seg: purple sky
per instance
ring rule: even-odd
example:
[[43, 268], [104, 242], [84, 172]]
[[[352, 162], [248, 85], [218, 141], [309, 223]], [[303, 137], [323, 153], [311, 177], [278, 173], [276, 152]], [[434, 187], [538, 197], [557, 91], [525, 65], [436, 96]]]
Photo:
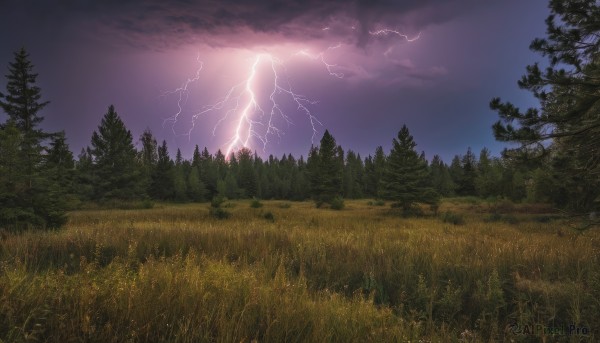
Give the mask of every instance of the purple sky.
[[[150, 128], [159, 141], [165, 139], [173, 152], [179, 147], [188, 159], [195, 144], [213, 151], [246, 144], [263, 156], [291, 153], [305, 156], [312, 143], [311, 115], [316, 129], [315, 145], [327, 127], [342, 147], [368, 155], [380, 144], [387, 151], [401, 126], [407, 124], [418, 145], [429, 158], [438, 153], [448, 163], [454, 154], [463, 154], [469, 146], [477, 153], [484, 145], [497, 155], [504, 146], [493, 139], [491, 126], [498, 116], [487, 107], [491, 97], [499, 96], [523, 107], [536, 106], [534, 99], [515, 85], [527, 65], [543, 59], [528, 50], [532, 38], [544, 36], [547, 0], [516, 0], [490, 1], [462, 0], [368, 0], [170, 1], [151, 0], [63, 1], [60, 6], [31, 0], [7, 0], [0, 11], [0, 68], [4, 74], [14, 51], [25, 45], [38, 74], [44, 97], [52, 102], [44, 111], [44, 127], [50, 130], [65, 130], [74, 155], [90, 143], [90, 138], [110, 104], [114, 105], [136, 140], [145, 128]], [[178, 112], [179, 88], [197, 76], [197, 80], [188, 84], [176, 123], [167, 120]], [[311, 101], [301, 102], [310, 112], [310, 116], [301, 109], [289, 93], [289, 89]], [[407, 37], [392, 33], [375, 35], [381, 29], [393, 29]], [[218, 104], [236, 84], [228, 101]], [[211, 105], [217, 105], [213, 110], [198, 114]], [[260, 54], [253, 77], [251, 69]], [[279, 107], [273, 108], [271, 94]]]

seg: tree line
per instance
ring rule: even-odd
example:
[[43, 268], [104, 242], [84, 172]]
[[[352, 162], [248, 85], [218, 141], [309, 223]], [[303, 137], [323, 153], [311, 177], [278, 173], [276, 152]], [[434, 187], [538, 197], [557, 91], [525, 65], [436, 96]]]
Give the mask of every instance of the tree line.
[[6, 93], [0, 93], [0, 105], [8, 120], [0, 125], [0, 228], [57, 227], [65, 223], [65, 211], [81, 202], [150, 201], [203, 202], [217, 197], [233, 199], [250, 198], [300, 200], [313, 199], [317, 206], [343, 207], [343, 199], [377, 198], [391, 201], [393, 206], [409, 213], [418, 202], [436, 207], [440, 197], [459, 196], [474, 196], [486, 198], [505, 198], [514, 201], [546, 202], [576, 213], [600, 210], [600, 115], [599, 6], [592, 0], [550, 1], [552, 14], [548, 20], [548, 39], [535, 39], [531, 48], [550, 58], [550, 66], [543, 72], [537, 65], [529, 66], [519, 86], [532, 92], [540, 101], [540, 108], [522, 112], [511, 104], [494, 98], [489, 106], [499, 113], [500, 120], [492, 127], [497, 140], [520, 143], [517, 149], [507, 149], [498, 157], [491, 156], [489, 150], [484, 148], [477, 155], [469, 147], [464, 155], [456, 155], [448, 165], [437, 154], [430, 160], [416, 150], [416, 144], [407, 127], [403, 126], [393, 140], [391, 149], [387, 154], [381, 146], [364, 158], [352, 150], [344, 150], [327, 129], [318, 145], [310, 149], [306, 158], [289, 155], [264, 159], [245, 147], [227, 157], [220, 151], [213, 153], [196, 146], [191, 159], [184, 159], [178, 149], [173, 159], [164, 140], [160, 144], [148, 129], [136, 141], [111, 105], [92, 134], [90, 145], [74, 157], [67, 144], [64, 132], [46, 132], [40, 126], [44, 118], [39, 113], [50, 103], [42, 99], [41, 90], [36, 84], [37, 75], [25, 49], [16, 52], [8, 68]]

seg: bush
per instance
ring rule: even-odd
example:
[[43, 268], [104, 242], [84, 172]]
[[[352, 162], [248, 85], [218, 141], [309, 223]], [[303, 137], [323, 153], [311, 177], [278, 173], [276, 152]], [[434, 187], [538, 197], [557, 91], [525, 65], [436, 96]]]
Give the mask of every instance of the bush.
[[253, 208], [260, 208], [264, 205], [256, 198], [253, 198], [250, 204], [250, 207]]
[[150, 209], [154, 208], [154, 202], [150, 199], [144, 199], [141, 203], [141, 208], [144, 209]]
[[210, 216], [211, 216], [217, 219], [228, 219], [231, 215], [231, 213], [219, 207], [211, 207], [209, 211]]
[[214, 196], [211, 202], [211, 207], [214, 208], [220, 208], [223, 203], [226, 199], [226, 198], [221, 195]]
[[464, 223], [464, 217], [460, 214], [448, 211], [446, 212], [445, 212], [442, 218], [443, 222], [446, 223], [450, 223], [454, 225], [463, 225]]
[[267, 212], [263, 214], [263, 218], [272, 222], [274, 222], [274, 217], [273, 213], [269, 211], [270, 212]]
[[331, 208], [335, 210], [342, 210], [344, 207], [344, 201], [341, 197], [337, 197], [330, 201]]

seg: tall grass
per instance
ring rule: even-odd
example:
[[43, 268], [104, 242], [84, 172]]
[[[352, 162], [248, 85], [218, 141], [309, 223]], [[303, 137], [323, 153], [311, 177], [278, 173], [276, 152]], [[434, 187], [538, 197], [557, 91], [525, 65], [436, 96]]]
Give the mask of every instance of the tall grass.
[[[403, 218], [382, 207], [369, 206], [362, 201], [348, 201], [343, 211], [315, 209], [312, 203], [293, 203], [289, 208], [267, 200], [260, 211], [248, 206], [232, 206], [230, 218], [223, 220], [211, 216], [207, 205], [162, 205], [150, 210], [79, 211], [72, 213], [66, 230], [51, 232], [31, 232], [7, 236], [0, 243], [0, 339], [7, 341], [38, 340], [56, 342], [78, 340], [107, 342], [116, 341], [246, 342], [319, 341], [480, 341], [522, 339], [505, 329], [513, 324], [558, 327], [574, 325], [592, 330], [585, 338], [593, 342], [600, 327], [600, 235], [597, 231], [572, 232], [559, 220], [542, 223], [523, 215], [517, 224], [487, 220], [486, 205], [443, 203], [439, 213], [451, 211], [467, 218], [462, 226], [452, 225], [434, 217]], [[552, 340], [569, 341], [569, 336], [553, 336]], [[277, 220], [264, 220], [264, 210]]]

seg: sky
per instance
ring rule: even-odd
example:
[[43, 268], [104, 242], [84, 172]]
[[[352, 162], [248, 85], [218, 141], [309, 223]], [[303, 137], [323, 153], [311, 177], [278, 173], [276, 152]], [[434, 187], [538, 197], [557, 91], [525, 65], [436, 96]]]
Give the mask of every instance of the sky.
[[[139, 134], [149, 128], [160, 143], [164, 139], [173, 155], [177, 148], [189, 159], [195, 145], [225, 152], [246, 146], [264, 157], [289, 153], [306, 156], [312, 144], [316, 145], [327, 128], [342, 147], [368, 156], [381, 144], [387, 153], [401, 126], [407, 125], [420, 150], [430, 159], [436, 153], [448, 164], [455, 154], [464, 154], [469, 146], [477, 154], [484, 146], [497, 156], [506, 145], [495, 141], [490, 127], [499, 117], [488, 108], [491, 98], [500, 97], [524, 108], [538, 105], [532, 96], [516, 86], [527, 65], [544, 59], [528, 49], [531, 40], [545, 35], [545, 19], [548, 15], [547, 0], [513, 0], [491, 1], [465, 0], [173, 0], [72, 0], [58, 1], [4, 0], [0, 6], [0, 68], [4, 76], [16, 50], [25, 47], [35, 68], [44, 99], [52, 102], [40, 114], [46, 118], [42, 126], [49, 131], [64, 130], [74, 156], [90, 144], [91, 136], [111, 103], [130, 130], [139, 149]], [[0, 78], [0, 91], [5, 89], [6, 80]]]

